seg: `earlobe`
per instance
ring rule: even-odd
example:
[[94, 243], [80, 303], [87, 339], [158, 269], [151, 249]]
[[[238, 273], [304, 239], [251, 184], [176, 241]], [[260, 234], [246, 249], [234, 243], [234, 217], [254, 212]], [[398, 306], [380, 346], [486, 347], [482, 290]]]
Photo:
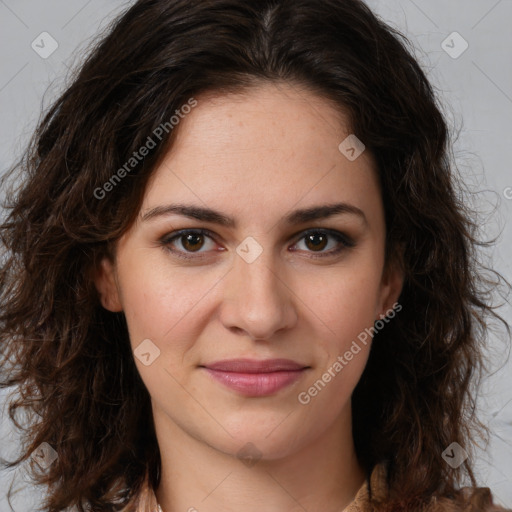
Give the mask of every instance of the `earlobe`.
[[112, 312], [119, 312], [123, 310], [120, 299], [119, 292], [115, 276], [115, 270], [114, 265], [110, 257], [104, 256], [95, 270], [94, 275], [94, 282], [99, 295], [102, 306], [106, 309]]

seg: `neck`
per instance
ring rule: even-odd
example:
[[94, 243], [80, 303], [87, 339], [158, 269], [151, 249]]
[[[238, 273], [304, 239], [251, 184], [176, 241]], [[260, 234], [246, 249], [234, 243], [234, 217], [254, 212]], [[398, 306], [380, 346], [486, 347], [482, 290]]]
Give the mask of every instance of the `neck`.
[[[288, 451], [286, 455], [275, 458], [264, 456], [258, 460], [244, 461], [232, 454], [225, 453], [191, 436], [175, 424], [161, 411], [154, 409], [156, 432], [161, 455], [161, 482], [155, 494], [163, 512], [223, 512], [227, 510], [243, 510], [247, 512], [281, 512], [285, 510], [291, 512], [340, 511], [352, 502], [365, 479], [365, 474], [356, 457], [352, 434], [350, 410], [338, 418], [320, 437]], [[288, 440], [287, 445], [291, 446], [294, 440]], [[246, 443], [238, 443], [239, 448]]]

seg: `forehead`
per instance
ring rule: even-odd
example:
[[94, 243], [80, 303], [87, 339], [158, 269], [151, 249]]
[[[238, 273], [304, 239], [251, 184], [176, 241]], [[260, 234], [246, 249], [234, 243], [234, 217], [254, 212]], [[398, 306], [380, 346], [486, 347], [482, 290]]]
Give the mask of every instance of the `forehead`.
[[[197, 98], [198, 106], [180, 122], [175, 146], [182, 148], [189, 147], [200, 150], [221, 150], [227, 146], [232, 151], [242, 151], [261, 148], [271, 151], [284, 153], [302, 148], [309, 151], [332, 144], [332, 137], [336, 141], [341, 135], [350, 133], [347, 116], [332, 103], [309, 90], [299, 86], [285, 83], [264, 83], [253, 86], [238, 93], [224, 94], [217, 92], [204, 94]], [[197, 139], [193, 132], [201, 132], [203, 138]]]
[[148, 185], [142, 211], [171, 200], [205, 205], [220, 210], [263, 216], [273, 211], [278, 216], [298, 202], [303, 207], [321, 202], [357, 201], [363, 206], [362, 196], [378, 193], [374, 161], [369, 152], [364, 152], [354, 161], [350, 161], [339, 149], [340, 143], [350, 135], [350, 128], [342, 111], [335, 108], [333, 104], [309, 91], [287, 84], [268, 84], [254, 87], [237, 94], [208, 94], [197, 97], [197, 106], [181, 119], [173, 145], [161, 164], [155, 171]]

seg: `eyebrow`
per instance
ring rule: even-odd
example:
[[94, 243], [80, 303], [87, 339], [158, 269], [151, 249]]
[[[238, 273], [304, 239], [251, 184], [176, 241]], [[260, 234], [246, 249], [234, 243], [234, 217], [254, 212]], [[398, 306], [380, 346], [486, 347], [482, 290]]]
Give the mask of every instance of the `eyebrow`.
[[[223, 213], [209, 208], [192, 205], [174, 204], [158, 206], [147, 211], [141, 217], [142, 221], [147, 221], [158, 217], [176, 214], [200, 221], [218, 224], [225, 227], [236, 228], [236, 221], [232, 218]], [[342, 202], [338, 203], [315, 206], [303, 209], [295, 210], [284, 217], [284, 223], [288, 225], [294, 225], [313, 221], [343, 214], [349, 214], [357, 216], [367, 225], [368, 221], [363, 211], [351, 204]]]

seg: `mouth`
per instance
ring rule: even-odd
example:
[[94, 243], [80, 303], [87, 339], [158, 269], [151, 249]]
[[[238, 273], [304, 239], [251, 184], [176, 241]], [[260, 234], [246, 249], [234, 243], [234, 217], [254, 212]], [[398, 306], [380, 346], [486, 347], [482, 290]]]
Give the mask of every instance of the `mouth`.
[[233, 359], [220, 361], [200, 366], [206, 371], [211, 378], [242, 395], [256, 397], [272, 395], [299, 380], [310, 367], [291, 360], [283, 359], [256, 360], [246, 359]]

